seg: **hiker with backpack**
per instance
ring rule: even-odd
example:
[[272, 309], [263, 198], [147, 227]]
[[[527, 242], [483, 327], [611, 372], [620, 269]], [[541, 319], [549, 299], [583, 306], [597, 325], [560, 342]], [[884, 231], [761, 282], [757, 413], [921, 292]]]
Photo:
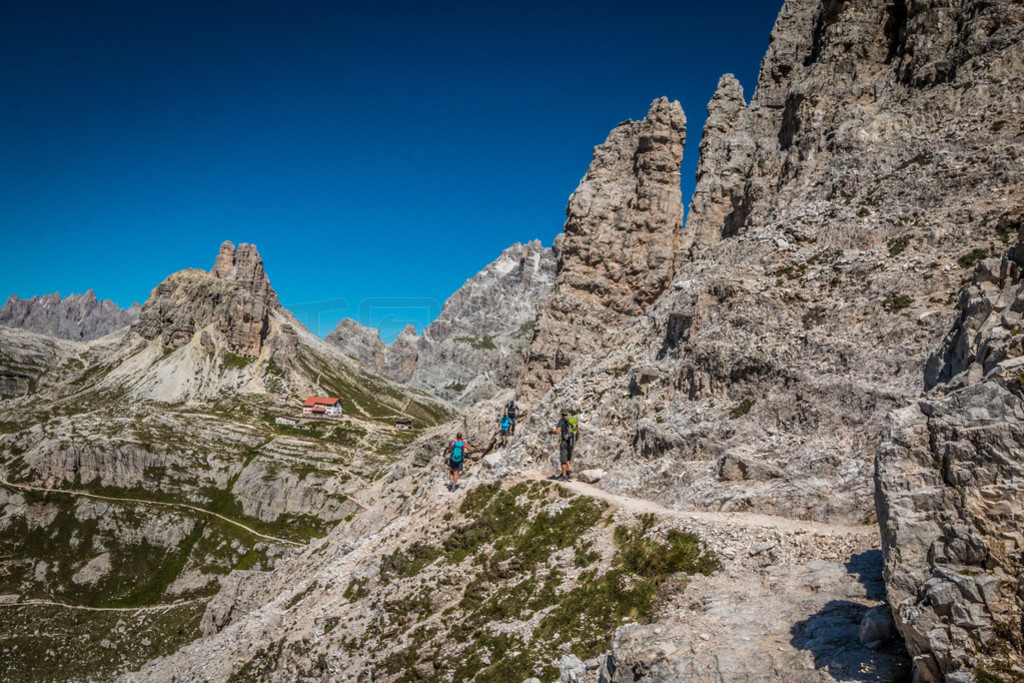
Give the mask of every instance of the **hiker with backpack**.
[[449, 474], [449, 482], [448, 487], [450, 491], [454, 491], [458, 489], [458, 478], [463, 469], [467, 449], [461, 431], [456, 436], [456, 437], [448, 446], [445, 450], [445, 454], [448, 460]]
[[574, 447], [579, 435], [578, 417], [571, 414], [568, 409], [564, 408], [561, 411], [561, 417], [555, 429], [549, 431], [549, 433], [560, 434], [560, 457], [561, 475], [556, 478], [560, 481], [572, 481], [572, 460]]
[[512, 421], [506, 412], [499, 420], [501, 444], [502, 448], [506, 446], [509, 438], [512, 425]]
[[510, 419], [510, 435], [514, 435], [515, 428], [517, 417], [520, 413], [520, 411], [513, 398], [507, 405], [504, 414]]

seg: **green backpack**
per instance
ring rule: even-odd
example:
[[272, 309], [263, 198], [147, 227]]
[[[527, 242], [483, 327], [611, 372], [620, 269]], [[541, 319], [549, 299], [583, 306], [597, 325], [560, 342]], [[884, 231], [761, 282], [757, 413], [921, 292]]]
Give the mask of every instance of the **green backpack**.
[[565, 419], [568, 425], [569, 429], [567, 437], [566, 437], [570, 444], [574, 444], [578, 436], [578, 417], [573, 415], [565, 416]]

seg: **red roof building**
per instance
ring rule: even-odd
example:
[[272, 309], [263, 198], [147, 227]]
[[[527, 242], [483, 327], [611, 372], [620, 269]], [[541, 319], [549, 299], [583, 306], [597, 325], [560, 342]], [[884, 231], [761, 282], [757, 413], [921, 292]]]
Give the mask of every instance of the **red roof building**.
[[306, 399], [302, 406], [304, 415], [332, 417], [339, 417], [343, 414], [342, 405], [339, 398], [310, 396]]
[[313, 407], [319, 405], [330, 406], [341, 403], [339, 398], [319, 397], [312, 396], [307, 398], [302, 407]]

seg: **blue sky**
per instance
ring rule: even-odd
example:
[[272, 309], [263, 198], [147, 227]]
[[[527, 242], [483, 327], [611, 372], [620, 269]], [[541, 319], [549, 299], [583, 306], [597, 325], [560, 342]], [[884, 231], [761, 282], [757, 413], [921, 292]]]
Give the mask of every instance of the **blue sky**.
[[547, 246], [562, 229], [566, 201], [587, 169], [593, 150], [621, 120], [643, 118], [651, 99], [662, 96], [680, 100], [688, 117], [688, 141], [683, 166], [684, 202], [690, 198], [706, 107], [721, 73], [736, 73], [749, 100], [781, 0], [738, 0], [730, 3], [676, 2], [358, 3], [317, 0], [281, 2], [35, 0], [0, 4], [0, 231], [5, 259], [0, 274], [0, 297], [94, 291], [124, 306], [143, 300], [166, 275], [186, 267], [210, 269], [222, 240], [257, 244], [280, 300], [323, 336], [345, 315], [380, 327], [388, 340], [408, 321], [422, 329], [452, 292], [514, 242], [541, 239]]

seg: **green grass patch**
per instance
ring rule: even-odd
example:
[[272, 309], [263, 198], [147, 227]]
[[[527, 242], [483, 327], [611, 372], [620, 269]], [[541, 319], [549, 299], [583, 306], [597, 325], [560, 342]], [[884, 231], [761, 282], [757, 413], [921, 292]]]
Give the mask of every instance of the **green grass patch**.
[[221, 358], [222, 367], [230, 369], [242, 369], [248, 366], [256, 358], [241, 356], [233, 353], [229, 351], [225, 351]]
[[317, 587], [317, 582], [311, 582], [306, 588], [292, 596], [288, 601], [286, 610], [294, 607], [306, 597], [312, 593]]
[[[463, 520], [436, 544], [418, 542], [382, 558], [380, 594], [386, 618], [374, 621], [363, 634], [359, 646], [366, 651], [392, 647], [374, 666], [397, 681], [417, 681], [424, 668], [432, 671], [427, 680], [508, 681], [518, 683], [541, 672], [544, 681], [558, 680], [551, 643], [573, 642], [573, 652], [584, 659], [607, 651], [612, 633], [628, 619], [648, 622], [657, 607], [659, 589], [666, 585], [678, 593], [687, 573], [717, 571], [718, 559], [702, 551], [697, 537], [675, 530], [655, 531], [655, 516], [644, 516], [638, 525], [607, 530], [607, 504], [545, 482], [521, 482], [506, 489], [498, 482], [471, 487], [451, 520]], [[495, 625], [526, 620], [539, 611], [545, 613], [534, 630], [525, 634], [502, 633]], [[351, 580], [344, 596], [351, 601], [369, 595], [368, 580]], [[459, 587], [457, 603], [433, 605], [441, 587]], [[616, 550], [606, 557], [596, 550], [596, 536], [610, 534]], [[567, 575], [581, 569], [585, 572], [570, 583]], [[443, 608], [439, 624], [431, 620]]]
[[[200, 636], [200, 624], [206, 605], [203, 601], [153, 612], [95, 612], [47, 606], [4, 607], [2, 613], [7, 625], [0, 632], [0, 680], [16, 683], [56, 680], [112, 680], [119, 679], [124, 672], [138, 669], [149, 660], [171, 654]], [[101, 640], [106, 640], [109, 646], [101, 646]]]
[[387, 583], [393, 577], [409, 578], [418, 574], [423, 568], [431, 563], [441, 555], [440, 549], [432, 547], [417, 541], [404, 550], [399, 549], [389, 555], [382, 558], [380, 565], [380, 573], [382, 582]]
[[638, 528], [616, 527], [614, 537], [618, 548], [610, 570], [599, 576], [592, 572], [581, 577], [576, 588], [558, 599], [556, 608], [544, 617], [533, 637], [540, 642], [550, 642], [557, 633], [560, 640], [574, 642], [573, 652], [582, 659], [596, 656], [607, 649], [610, 638], [615, 629], [626, 621], [647, 622], [652, 615], [656, 594], [662, 583], [677, 574], [709, 574], [722, 568], [719, 560], [713, 555], [702, 552], [698, 538], [692, 534], [669, 529], [664, 542], [647, 534], [655, 519], [649, 515]]
[[806, 264], [796, 264], [781, 267], [773, 271], [773, 275], [779, 278], [784, 277], [789, 280], [795, 280], [801, 278], [806, 274], [807, 268]]

